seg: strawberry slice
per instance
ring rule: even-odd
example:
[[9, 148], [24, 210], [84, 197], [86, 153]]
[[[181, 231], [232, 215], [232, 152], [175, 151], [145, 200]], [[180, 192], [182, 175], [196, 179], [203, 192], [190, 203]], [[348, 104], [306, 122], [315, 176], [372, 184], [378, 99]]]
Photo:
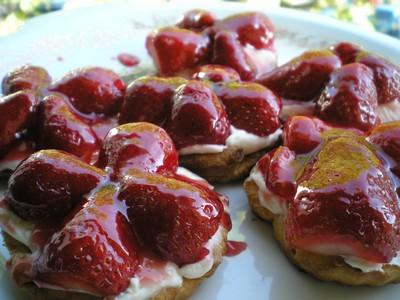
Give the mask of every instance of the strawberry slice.
[[326, 50], [322, 50], [318, 51], [310, 51], [306, 52], [283, 65], [274, 69], [261, 77], [256, 81], [265, 86], [273, 91], [283, 98], [293, 100], [309, 101], [314, 99], [319, 96], [325, 85], [329, 80], [330, 75], [334, 69], [339, 68], [341, 65], [340, 59], [330, 51]]
[[399, 230], [400, 213], [393, 183], [387, 171], [364, 138], [355, 136], [342, 136], [326, 141], [321, 149], [311, 160], [299, 176], [297, 192], [294, 201], [290, 203], [287, 218], [286, 237], [291, 247], [327, 255], [335, 255], [352, 256], [378, 263], [387, 263], [395, 256], [400, 247]]
[[382, 104], [394, 101], [400, 101], [400, 67], [379, 56], [375, 55], [366, 52], [362, 52], [357, 56], [356, 61], [369, 67], [373, 71], [374, 79], [378, 95], [378, 103]]
[[232, 68], [236, 70], [242, 80], [250, 80], [254, 79], [254, 69], [255, 67], [248, 56], [243, 50], [235, 34], [230, 31], [226, 31], [222, 30], [215, 34], [214, 39], [213, 54], [212, 63], [215, 64], [224, 65]]
[[189, 29], [195, 31], [201, 31], [215, 24], [216, 19], [212, 12], [200, 9], [194, 9], [188, 11], [182, 15], [178, 21], [177, 20], [176, 26], [180, 28]]
[[32, 123], [37, 104], [37, 98], [33, 91], [26, 90], [5, 96], [0, 99], [0, 154], [4, 154], [8, 149], [11, 144], [17, 137], [20, 132], [28, 128]]
[[397, 122], [393, 122], [381, 124], [375, 127], [372, 131], [368, 139], [372, 143], [377, 146], [387, 154], [394, 161], [392, 166], [392, 170], [400, 179], [400, 155], [399, 157], [400, 149], [400, 123], [398, 120]]
[[316, 148], [322, 141], [321, 133], [331, 128], [331, 127], [319, 119], [310, 117], [302, 116], [295, 116], [289, 118], [286, 122], [284, 127], [283, 144], [285, 146], [299, 154], [309, 152]]
[[205, 83], [197, 81], [191, 81], [186, 84], [181, 86], [177, 89], [174, 97], [172, 110], [171, 119], [167, 127], [167, 132], [169, 133], [178, 149], [188, 146], [200, 144], [224, 144], [229, 134], [229, 122], [225, 111], [221, 103], [215, 94]]
[[266, 185], [271, 192], [290, 201], [295, 196], [296, 188], [296, 182], [295, 177], [299, 164], [296, 163], [296, 158], [295, 153], [288, 148], [282, 146], [267, 153], [258, 161], [257, 166], [258, 170], [263, 174]]
[[51, 82], [51, 78], [45, 69], [41, 67], [37, 66], [25, 65], [12, 71], [5, 75], [2, 81], [2, 90], [3, 94], [7, 95], [18, 91], [27, 90], [39, 91], [40, 90], [48, 87]]
[[146, 39], [146, 47], [158, 70], [161, 75], [171, 75], [183, 70], [194, 67], [206, 60], [209, 53], [210, 40], [208, 36], [188, 30], [175, 27], [165, 27], [161, 29], [153, 31]]
[[65, 97], [59, 94], [53, 94], [46, 97], [39, 105], [39, 112], [37, 134], [37, 140], [39, 148], [64, 150], [77, 156], [88, 162], [92, 160], [94, 156], [99, 149], [98, 141], [95, 134], [91, 128], [71, 105]]
[[357, 63], [352, 63], [344, 66], [334, 71], [328, 84], [321, 95], [317, 103], [316, 109], [317, 113], [322, 119], [337, 125], [353, 127], [365, 131], [369, 130], [378, 123], [377, 112], [377, 94], [373, 78], [373, 72], [367, 66]]
[[260, 136], [266, 136], [276, 131], [280, 126], [279, 114], [281, 109], [281, 99], [265, 87], [255, 83], [236, 83], [227, 83], [216, 91], [218, 96], [223, 103], [231, 123], [235, 127]]
[[334, 52], [340, 59], [343, 65], [356, 62], [356, 58], [358, 54], [362, 51], [361, 47], [355, 44], [347, 42], [340, 42], [330, 47], [330, 50]]
[[86, 164], [73, 156], [66, 153], [54, 150], [44, 150], [37, 152], [21, 163], [11, 176], [9, 180], [8, 187], [7, 201], [12, 209], [22, 218], [28, 220], [41, 220], [51, 218], [53, 219], [65, 216], [72, 208], [75, 204], [81, 200], [83, 195], [87, 193], [99, 184], [103, 179], [105, 173], [101, 170]]
[[67, 95], [74, 107], [79, 111], [86, 114], [96, 114], [115, 115], [119, 110], [124, 96], [125, 88], [125, 84], [115, 72], [104, 68], [96, 67], [89, 67], [87, 68], [78, 69], [66, 75], [52, 86], [51, 90], [59, 92]]
[[164, 124], [170, 114], [172, 105], [172, 99], [175, 89], [186, 82], [185, 79], [178, 77], [163, 78], [159, 77], [141, 77], [130, 84], [127, 89], [120, 113], [119, 119], [119, 123], [123, 124], [131, 122], [149, 122], [161, 126]]
[[130, 278], [134, 275], [138, 267], [137, 246], [134, 234], [126, 217], [117, 209], [116, 198], [117, 186], [109, 185], [101, 188], [89, 197], [85, 206], [66, 221], [64, 227], [53, 235], [45, 246], [41, 254], [34, 264], [35, 276], [34, 280], [40, 287], [42, 282], [47, 286], [52, 285], [74, 291], [82, 291], [99, 296], [109, 296], [118, 295], [128, 287]]
[[131, 172], [131, 176], [126, 177], [122, 185], [119, 197], [128, 207], [127, 212], [130, 221], [141, 242], [154, 251], [162, 258], [180, 265], [197, 262], [208, 254], [208, 250], [204, 247], [207, 242], [215, 233], [220, 225], [224, 210], [221, 202], [217, 193], [207, 188], [203, 188], [200, 184], [195, 185], [172, 178], [164, 177], [157, 174]]
[[193, 79], [206, 81], [210, 81], [215, 83], [236, 82], [240, 81], [240, 77], [238, 73], [233, 69], [227, 66], [217, 65], [205, 65], [200, 67], [196, 68], [195, 72], [192, 76]]
[[168, 172], [175, 173], [178, 166], [178, 156], [173, 143], [171, 139], [165, 131], [161, 128], [149, 123], [129, 123], [115, 128], [110, 131], [104, 140], [100, 155], [99, 163], [101, 167], [108, 167], [113, 169], [114, 176], [121, 177], [131, 169], [135, 168], [143, 171], [164, 173]]

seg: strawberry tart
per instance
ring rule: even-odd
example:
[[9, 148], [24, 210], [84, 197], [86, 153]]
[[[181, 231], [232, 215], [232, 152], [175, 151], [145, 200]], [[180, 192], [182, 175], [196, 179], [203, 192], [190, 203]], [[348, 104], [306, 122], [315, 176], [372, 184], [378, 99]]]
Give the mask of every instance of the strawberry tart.
[[[400, 209], [398, 204], [400, 182], [399, 178], [400, 122], [390, 122], [372, 127], [368, 133], [356, 128], [334, 126], [314, 117], [295, 116], [288, 119], [284, 128], [283, 145], [268, 153], [259, 160], [244, 184], [250, 205], [258, 216], [273, 223], [275, 235], [288, 257], [300, 268], [323, 280], [334, 281], [349, 285], [382, 285], [392, 282], [400, 282]], [[360, 124], [360, 120], [355, 118], [354, 125]]]
[[230, 220], [227, 210], [227, 199], [215, 192], [207, 182], [187, 170], [178, 167], [178, 155], [171, 139], [164, 130], [152, 124], [142, 122], [122, 125], [111, 130], [102, 142], [97, 168], [77, 157], [59, 150], [41, 150], [31, 155], [18, 166], [9, 179], [7, 192], [0, 202], [0, 225], [5, 236], [6, 244], [12, 254], [8, 267], [15, 282], [29, 293], [33, 299], [186, 299], [206, 277], [211, 276], [221, 260], [225, 250], [227, 233], [230, 229]]

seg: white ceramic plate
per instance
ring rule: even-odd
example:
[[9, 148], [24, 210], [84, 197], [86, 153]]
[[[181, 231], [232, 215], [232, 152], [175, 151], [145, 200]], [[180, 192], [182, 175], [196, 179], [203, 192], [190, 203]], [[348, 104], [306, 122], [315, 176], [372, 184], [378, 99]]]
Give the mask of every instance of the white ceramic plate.
[[[76, 67], [91, 65], [105, 66], [123, 74], [129, 73], [132, 69], [125, 68], [114, 59], [121, 52], [133, 53], [141, 58], [143, 67], [147, 67], [151, 64], [144, 48], [145, 35], [154, 27], [173, 23], [179, 14], [196, 5], [170, 5], [154, 8], [147, 7], [143, 4], [130, 6], [118, 2], [74, 11], [58, 12], [32, 19], [18, 33], [0, 40], [0, 78], [9, 70], [27, 62], [46, 67], [55, 78]], [[226, 258], [213, 276], [204, 282], [192, 298], [197, 300], [212, 299], [264, 299], [279, 300], [296, 299], [300, 300], [327, 299], [399, 299], [400, 285], [390, 285], [380, 288], [356, 288], [321, 282], [298, 270], [290, 264], [273, 238], [270, 225], [257, 219], [248, 208], [245, 194], [240, 183], [217, 187], [219, 191], [229, 196], [234, 227], [234, 239], [244, 239], [248, 245], [248, 249], [237, 257]], [[266, 13], [273, 21], [277, 30], [277, 47], [281, 63], [307, 49], [324, 47], [337, 41], [346, 40], [362, 44], [365, 48], [383, 55], [400, 64], [400, 41], [389, 37], [318, 16], [284, 9], [273, 10], [260, 6], [223, 3], [216, 5], [201, 5], [201, 7], [212, 10], [220, 17], [237, 12], [256, 10]], [[9, 280], [7, 273], [0, 271], [0, 299], [26, 299]], [[7, 256], [7, 250], [0, 244], [0, 252]]]

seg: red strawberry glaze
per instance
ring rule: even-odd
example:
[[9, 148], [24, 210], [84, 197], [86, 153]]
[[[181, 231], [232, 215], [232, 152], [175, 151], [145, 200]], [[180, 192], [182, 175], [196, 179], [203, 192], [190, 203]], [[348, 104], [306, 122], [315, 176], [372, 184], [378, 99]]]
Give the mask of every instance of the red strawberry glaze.
[[52, 94], [44, 98], [44, 101], [40, 103], [38, 114], [37, 141], [37, 145], [39, 149], [56, 149], [66, 151], [75, 155], [88, 162], [92, 162], [97, 156], [99, 149], [99, 142], [95, 134], [85, 118], [77, 112], [63, 95], [59, 94]]
[[27, 90], [39, 91], [48, 87], [51, 82], [51, 78], [45, 69], [41, 67], [29, 65], [25, 65], [14, 70], [5, 75], [2, 81], [2, 92], [6, 95], [14, 93], [18, 91]]
[[[55, 150], [44, 150], [36, 153], [22, 163], [13, 174], [9, 183], [9, 191], [5, 200], [0, 202], [0, 224], [8, 233], [12, 231], [2, 217], [3, 210], [9, 206], [21, 218], [33, 220], [30, 239], [27, 246], [34, 252], [9, 262], [9, 266], [17, 283], [33, 282], [40, 287], [78, 291], [100, 296], [114, 296], [124, 292], [133, 277], [139, 278], [141, 284], [156, 284], [166, 276], [165, 270], [168, 260], [182, 265], [198, 262], [211, 251], [205, 246], [221, 225], [230, 230], [230, 219], [225, 210], [227, 200], [213, 191], [207, 183], [177, 174], [177, 154], [170, 139], [162, 129], [147, 123], [124, 124], [116, 129], [116, 141], [108, 140], [111, 151], [105, 151], [108, 166], [107, 171], [112, 173], [115, 166], [119, 166], [126, 171], [118, 177], [109, 178], [103, 170], [91, 166], [71, 155]], [[141, 157], [141, 153], [134, 151], [121, 156], [130, 143], [148, 150], [148, 164], [136, 163], [135, 158]], [[165, 174], [151, 174], [155, 169], [165, 170]], [[124, 138], [136, 133], [136, 138]], [[106, 141], [114, 136], [111, 132]]]
[[[136, 171], [130, 171], [131, 177], [126, 177], [123, 183], [119, 197], [127, 206], [127, 213], [130, 221], [135, 229], [140, 241], [149, 247], [165, 260], [169, 260], [181, 265], [200, 260], [210, 252], [203, 246], [217, 230], [222, 218], [223, 206], [216, 193], [199, 185], [194, 186], [172, 178], [163, 177], [157, 174], [147, 174]], [[155, 218], [159, 221], [154, 223], [151, 218]], [[194, 229], [197, 235], [192, 234]], [[180, 246], [185, 243], [185, 247]]]
[[247, 249], [247, 245], [245, 242], [237, 241], [228, 241], [227, 244], [227, 248], [225, 252], [225, 256], [230, 257], [236, 256], [238, 255]]
[[252, 83], [228, 83], [215, 90], [224, 105], [231, 124], [237, 128], [246, 130], [248, 132], [261, 136], [266, 136], [276, 131], [280, 126], [279, 114], [281, 109], [281, 100], [272, 92], [266, 88], [258, 84]]
[[377, 90], [378, 98], [378, 103], [381, 104], [388, 103], [394, 101], [400, 101], [400, 67], [379, 56], [365, 52], [361, 52], [356, 58], [356, 62], [360, 63], [365, 65], [371, 69], [373, 73], [374, 81]]
[[214, 15], [210, 12], [205, 10], [199, 9], [194, 9], [189, 11], [188, 11], [180, 17], [176, 24], [176, 26], [180, 28], [189, 29], [195, 31], [201, 31], [215, 24], [216, 19]]
[[137, 56], [127, 53], [120, 53], [117, 57], [118, 61], [123, 65], [127, 67], [133, 67], [139, 64], [140, 62], [139, 58]]
[[76, 109], [82, 113], [89, 114], [96, 114], [115, 115], [119, 110], [123, 99], [126, 86], [117, 74], [110, 70], [98, 67], [87, 67], [89, 68], [78, 69], [66, 75], [60, 80], [52, 85], [51, 90], [59, 92], [69, 97], [70, 101]]
[[151, 33], [147, 38], [146, 43], [146, 47], [150, 55], [151, 55], [158, 70], [161, 75], [171, 75], [188, 68], [192, 68], [205, 61], [209, 54], [210, 40], [207, 35], [200, 34], [189, 30], [176, 27], [165, 27]]
[[330, 51], [326, 50], [322, 50], [318, 51], [308, 51], [285, 64], [276, 68], [259, 78], [258, 78], [257, 82], [267, 87], [283, 98], [291, 100], [311, 101], [319, 95], [328, 81], [332, 71], [341, 65], [340, 59]]
[[112, 175], [117, 178], [121, 178], [131, 169], [139, 169], [147, 172], [170, 173], [176, 173], [178, 165], [178, 156], [173, 143], [171, 139], [163, 129], [152, 124], [148, 123], [129, 123], [115, 128], [110, 131], [104, 140], [99, 160], [99, 166], [109, 168], [113, 170]]
[[330, 50], [334, 52], [340, 59], [343, 65], [355, 62], [356, 60], [357, 55], [362, 51], [362, 48], [358, 45], [347, 42], [340, 42], [330, 47]]
[[34, 115], [38, 101], [35, 94], [29, 90], [24, 90], [2, 97], [0, 100], [0, 129], [1, 127], [0, 136], [0, 155], [4, 155], [12, 144], [18, 137], [20, 133], [30, 127], [34, 119]]
[[377, 93], [373, 79], [373, 72], [367, 66], [357, 63], [353, 63], [344, 66], [336, 70], [332, 73], [331, 78], [318, 100], [316, 108], [318, 116], [325, 120], [333, 123], [337, 125], [352, 127], [365, 131], [369, 130], [378, 123], [377, 110]]
[[192, 78], [198, 80], [205, 80], [217, 83], [236, 82], [240, 81], [240, 77], [238, 73], [233, 69], [229, 67], [220, 65], [205, 65], [200, 67], [196, 68]]
[[143, 77], [134, 81], [128, 86], [119, 117], [119, 123], [122, 124], [132, 122], [149, 122], [161, 126], [163, 126], [171, 112], [172, 104], [172, 99], [175, 89], [186, 82], [185, 79], [178, 77], [163, 78], [159, 77]]
[[224, 144], [230, 132], [229, 121], [226, 113], [221, 103], [215, 93], [204, 83], [197, 81], [191, 81], [177, 88], [174, 96], [170, 122], [166, 125], [167, 132], [171, 135], [178, 149], [193, 145], [202, 144]]

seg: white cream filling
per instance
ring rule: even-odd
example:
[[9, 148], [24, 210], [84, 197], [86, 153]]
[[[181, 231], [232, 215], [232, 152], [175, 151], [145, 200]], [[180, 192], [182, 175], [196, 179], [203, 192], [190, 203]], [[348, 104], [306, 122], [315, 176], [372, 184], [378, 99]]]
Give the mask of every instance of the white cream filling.
[[380, 119], [382, 123], [383, 123], [400, 120], [400, 102], [398, 99], [397, 101], [393, 101], [385, 104], [380, 104], [377, 109], [377, 112]]
[[205, 181], [205, 179], [201, 177], [187, 169], [183, 167], [178, 167], [177, 171], [176, 173], [182, 176], [188, 177], [189, 178], [193, 180], [201, 181]]
[[5, 232], [11, 236], [16, 240], [29, 247], [30, 247], [30, 241], [34, 228], [34, 224], [25, 221], [18, 216], [12, 211], [7, 207], [2, 204], [0, 206], [0, 226]]
[[199, 278], [201, 277], [211, 270], [214, 264], [214, 256], [215, 248], [219, 246], [223, 241], [223, 232], [224, 228], [220, 226], [217, 231], [207, 243], [205, 247], [209, 250], [209, 254], [204, 258], [198, 262], [185, 265], [179, 268], [176, 264], [169, 262], [166, 265], [165, 269], [159, 271], [167, 275], [161, 281], [153, 282], [143, 285], [138, 277], [133, 277], [130, 281], [128, 288], [114, 299], [117, 300], [143, 300], [148, 299], [160, 292], [163, 288], [174, 287], [180, 287], [183, 282], [183, 277], [190, 279]]
[[376, 263], [370, 262], [360, 258], [356, 257], [347, 256], [343, 256], [344, 261], [349, 265], [354, 268], [358, 269], [365, 273], [370, 272], [376, 271], [383, 272], [383, 267], [386, 265], [391, 265], [400, 267], [400, 250], [395, 257], [388, 263], [384, 264], [385, 263]]
[[258, 196], [260, 205], [266, 208], [274, 214], [278, 215], [280, 214], [284, 214], [285, 210], [278, 196], [274, 195], [267, 187], [263, 176], [256, 166], [252, 170], [247, 180], [251, 180], [257, 185], [258, 189]]
[[169, 287], [180, 287], [183, 281], [182, 277], [179, 275], [178, 270], [176, 265], [172, 263], [167, 263], [163, 271], [165, 276], [161, 281], [153, 282], [144, 286], [140, 283], [140, 278], [134, 277], [130, 279], [130, 283], [127, 289], [116, 297], [113, 299], [118, 300], [137, 300], [148, 299], [159, 292], [161, 289]]
[[220, 153], [224, 151], [227, 147], [231, 147], [243, 149], [244, 153], [247, 154], [253, 153], [270, 146], [276, 143], [282, 134], [282, 130], [278, 129], [273, 133], [267, 136], [263, 137], [256, 135], [241, 129], [236, 128], [233, 126], [230, 127], [231, 132], [226, 141], [226, 145], [199, 144], [186, 147], [179, 150], [179, 154], [184, 155], [193, 154]]

